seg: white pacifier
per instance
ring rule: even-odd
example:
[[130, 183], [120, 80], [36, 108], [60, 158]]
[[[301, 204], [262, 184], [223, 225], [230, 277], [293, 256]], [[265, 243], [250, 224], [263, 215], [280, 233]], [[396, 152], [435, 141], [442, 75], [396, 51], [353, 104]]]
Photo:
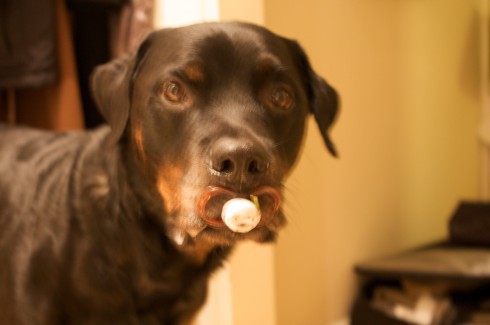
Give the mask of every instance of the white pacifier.
[[234, 232], [245, 233], [249, 232], [257, 226], [261, 219], [261, 213], [257, 196], [251, 195], [252, 201], [244, 198], [234, 198], [229, 200], [223, 205], [221, 217], [227, 227]]

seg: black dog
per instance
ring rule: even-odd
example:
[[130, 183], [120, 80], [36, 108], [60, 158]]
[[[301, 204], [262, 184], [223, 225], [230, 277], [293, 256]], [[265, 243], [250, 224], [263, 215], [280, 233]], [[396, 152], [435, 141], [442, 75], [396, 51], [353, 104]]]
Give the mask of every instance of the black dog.
[[[135, 56], [109, 63], [96, 69], [92, 79], [92, 90], [99, 107], [110, 126], [90, 132], [56, 133], [0, 126], [0, 320], [1, 324], [190, 324], [194, 315], [205, 299], [208, 275], [217, 268], [237, 241], [247, 239], [263, 242], [273, 241], [285, 219], [279, 208], [283, 181], [296, 161], [302, 143], [307, 116], [313, 114], [330, 151], [336, 154], [327, 132], [337, 112], [337, 97], [335, 91], [313, 72], [304, 53], [296, 43], [256, 26], [238, 23], [204, 24], [154, 32], [143, 43]], [[247, 233], [232, 232], [218, 218], [224, 201], [238, 197], [248, 198], [252, 193], [258, 199], [263, 216], [260, 224]]]

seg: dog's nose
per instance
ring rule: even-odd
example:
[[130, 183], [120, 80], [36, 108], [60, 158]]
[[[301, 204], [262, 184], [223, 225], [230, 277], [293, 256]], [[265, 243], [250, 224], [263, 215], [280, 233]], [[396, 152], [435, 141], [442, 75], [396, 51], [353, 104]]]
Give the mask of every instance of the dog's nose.
[[269, 163], [266, 151], [259, 146], [249, 142], [231, 139], [222, 139], [214, 145], [210, 152], [210, 166], [213, 172], [217, 173], [220, 177], [225, 177], [232, 180], [244, 180], [266, 174], [269, 168]]

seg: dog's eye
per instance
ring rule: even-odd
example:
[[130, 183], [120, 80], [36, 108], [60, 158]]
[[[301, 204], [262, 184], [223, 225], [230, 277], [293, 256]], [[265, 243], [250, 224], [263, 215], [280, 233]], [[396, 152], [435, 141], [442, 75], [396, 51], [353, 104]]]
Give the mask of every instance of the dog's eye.
[[186, 94], [184, 86], [180, 83], [178, 81], [170, 80], [171, 81], [166, 81], [164, 82], [162, 91], [165, 98], [167, 100], [171, 102], [175, 102], [175, 103], [184, 101], [185, 99]]
[[270, 100], [274, 106], [283, 109], [288, 109], [292, 106], [293, 102], [293, 96], [290, 90], [282, 86], [276, 88], [274, 88], [271, 94]]

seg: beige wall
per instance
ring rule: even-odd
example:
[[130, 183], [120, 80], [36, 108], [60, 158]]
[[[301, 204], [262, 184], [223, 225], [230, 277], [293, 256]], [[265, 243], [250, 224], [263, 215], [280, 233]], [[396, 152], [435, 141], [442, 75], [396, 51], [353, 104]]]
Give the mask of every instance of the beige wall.
[[477, 135], [477, 122], [480, 110], [479, 103], [479, 32], [478, 9], [480, 1], [471, 0], [467, 1], [446, 0], [430, 1], [401, 1], [400, 15], [401, 23], [400, 33], [403, 37], [401, 56], [402, 90], [401, 105], [404, 116], [403, 133], [404, 189], [403, 196], [405, 208], [403, 212], [404, 238], [406, 242], [414, 242], [445, 234], [446, 216], [452, 212], [455, 203], [458, 199], [475, 197], [478, 188]]
[[245, 21], [263, 25], [264, 23], [264, 0], [220, 0], [220, 20], [225, 21]]
[[309, 54], [314, 68], [337, 88], [342, 98], [342, 112], [332, 134], [340, 153], [340, 160], [331, 159], [324, 149], [315, 126], [311, 123], [303, 158], [288, 183], [287, 205], [290, 221], [276, 248], [276, 297], [278, 325], [327, 325], [344, 318], [349, 310], [355, 287], [352, 265], [357, 261], [393, 252], [406, 247], [435, 240], [446, 235], [446, 219], [461, 198], [477, 198], [477, 147], [476, 130], [479, 111], [478, 94], [478, 40], [476, 15], [477, 1], [435, 0], [399, 1], [387, 0], [265, 0], [265, 25], [280, 34], [299, 40]]

